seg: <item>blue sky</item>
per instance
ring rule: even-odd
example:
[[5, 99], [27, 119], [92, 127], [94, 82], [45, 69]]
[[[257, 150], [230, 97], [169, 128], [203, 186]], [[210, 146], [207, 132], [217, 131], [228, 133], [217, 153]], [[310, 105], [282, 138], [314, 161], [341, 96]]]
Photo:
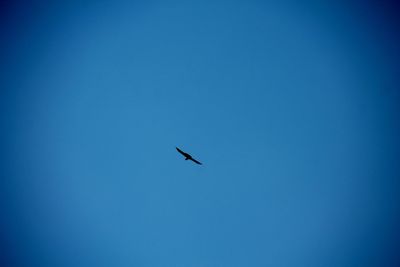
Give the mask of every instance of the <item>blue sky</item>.
[[[399, 27], [389, 2], [357, 4], [353, 2], [323, 3], [308, 1], [302, 4], [288, 1], [161, 1], [128, 3], [120, 1], [74, 2], [67, 4], [8, 4], [2, 11], [2, 89], [2, 199], [1, 245], [5, 252], [1, 259], [8, 266], [306, 266], [397, 266], [399, 191], [398, 173], [399, 143], [398, 106], [399, 94], [398, 63]], [[204, 163], [200, 166], [184, 160], [175, 150], [176, 145]]]

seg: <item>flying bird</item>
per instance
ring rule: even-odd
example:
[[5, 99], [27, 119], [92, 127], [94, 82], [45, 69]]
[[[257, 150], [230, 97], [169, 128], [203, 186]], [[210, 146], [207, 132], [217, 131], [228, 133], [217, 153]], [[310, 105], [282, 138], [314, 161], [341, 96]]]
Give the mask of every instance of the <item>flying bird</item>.
[[176, 146], [176, 150], [185, 157], [185, 160], [190, 160], [200, 165], [202, 165], [202, 163], [193, 158], [191, 155], [181, 150], [177, 147]]

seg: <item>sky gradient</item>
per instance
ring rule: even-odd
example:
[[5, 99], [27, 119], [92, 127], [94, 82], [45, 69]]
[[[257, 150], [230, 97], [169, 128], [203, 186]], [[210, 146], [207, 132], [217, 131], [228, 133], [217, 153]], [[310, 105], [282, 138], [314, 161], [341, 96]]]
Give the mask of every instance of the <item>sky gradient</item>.
[[[231, 266], [318, 267], [399, 266], [400, 231], [399, 166], [400, 35], [397, 6], [389, 1], [330, 1], [286, 1], [70, 1], [64, 4], [15, 1], [1, 6], [1, 105], [0, 254], [1, 266], [103, 266], [176, 267]], [[185, 160], [175, 150], [176, 145], [205, 164], [201, 166]]]

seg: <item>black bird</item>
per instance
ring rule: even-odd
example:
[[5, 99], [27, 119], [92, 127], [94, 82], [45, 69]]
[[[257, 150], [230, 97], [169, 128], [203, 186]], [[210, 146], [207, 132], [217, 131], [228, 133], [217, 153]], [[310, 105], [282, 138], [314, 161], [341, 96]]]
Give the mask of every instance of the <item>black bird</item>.
[[202, 165], [202, 163], [194, 159], [190, 154], [186, 153], [178, 148], [177, 146], [176, 149], [179, 153], [181, 153], [185, 158], [185, 160], [191, 160], [196, 163], [200, 165]]

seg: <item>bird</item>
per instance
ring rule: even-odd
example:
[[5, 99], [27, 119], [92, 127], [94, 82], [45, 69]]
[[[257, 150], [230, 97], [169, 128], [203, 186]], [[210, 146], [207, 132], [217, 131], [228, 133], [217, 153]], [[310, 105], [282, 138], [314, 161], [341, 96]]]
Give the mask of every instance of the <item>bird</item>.
[[191, 155], [181, 150], [177, 147], [176, 146], [176, 150], [185, 157], [185, 160], [190, 160], [200, 165], [202, 165], [202, 163], [193, 158]]

